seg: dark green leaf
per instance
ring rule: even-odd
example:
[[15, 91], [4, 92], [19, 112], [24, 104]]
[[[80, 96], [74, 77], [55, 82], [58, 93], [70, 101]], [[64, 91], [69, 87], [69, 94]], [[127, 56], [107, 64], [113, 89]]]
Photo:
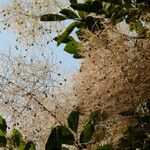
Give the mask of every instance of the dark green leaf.
[[150, 112], [150, 100], [149, 103], [148, 101], [146, 105]]
[[74, 30], [74, 28], [79, 26], [80, 25], [82, 24], [79, 22], [74, 22], [70, 24], [64, 32], [63, 34], [59, 36], [57, 41], [57, 45], [60, 45], [67, 37], [68, 39], [69, 34]]
[[68, 125], [70, 129], [76, 133], [77, 133], [78, 126], [79, 122], [79, 113], [80, 115], [79, 110], [75, 110], [71, 112], [68, 118]]
[[84, 56], [80, 55], [82, 54], [76, 53], [73, 55], [73, 58], [78, 59], [84, 58]]
[[113, 149], [112, 145], [108, 144], [102, 146], [100, 146], [95, 149], [97, 150], [113, 150]]
[[25, 146], [24, 150], [36, 150], [35, 145], [32, 141], [31, 141], [27, 142], [27, 144]]
[[62, 144], [64, 144], [73, 145], [75, 140], [74, 137], [74, 136], [69, 129], [64, 126], [57, 126], [53, 128], [47, 141], [45, 148], [45, 150], [56, 150], [54, 149], [61, 150], [62, 148]]
[[71, 5], [72, 8], [79, 11], [89, 12], [92, 13], [93, 12], [97, 12], [97, 13], [101, 11], [102, 7], [102, 3], [101, 2], [93, 1], [95, 2], [81, 3]]
[[12, 133], [9, 139], [10, 144], [14, 146], [15, 148], [19, 147], [21, 143], [24, 143], [24, 141], [23, 141], [21, 133], [16, 129], [15, 128], [12, 132]]
[[45, 146], [45, 150], [53, 150], [58, 149], [56, 150], [61, 150], [62, 146], [62, 143], [61, 138], [58, 131], [57, 127], [53, 128], [47, 141]]
[[89, 123], [85, 125], [83, 131], [81, 132], [80, 139], [80, 143], [85, 143], [89, 142], [92, 138], [93, 133], [95, 132], [94, 125], [92, 122], [89, 122]]
[[3, 119], [0, 115], [0, 130], [1, 130], [5, 133], [6, 133], [7, 125], [5, 119]]
[[101, 1], [113, 4], [118, 5], [122, 5], [122, 0], [95, 0], [100, 2], [101, 2]]
[[81, 43], [74, 40], [69, 42], [68, 42], [64, 49], [65, 51], [71, 54], [79, 53], [77, 52], [79, 51], [78, 48], [80, 44]]
[[115, 26], [118, 22], [119, 23], [124, 20], [127, 14], [127, 9], [123, 7], [117, 6], [119, 7], [115, 8], [115, 10], [112, 16], [111, 17], [112, 22]]
[[96, 32], [101, 30], [103, 27], [103, 25], [100, 19], [99, 18], [95, 18], [91, 16], [87, 16], [85, 20], [85, 25], [91, 32], [96, 33]]
[[70, 19], [79, 18], [77, 14], [73, 11], [68, 9], [63, 9], [59, 12], [64, 15], [68, 18]]
[[77, 0], [70, 0], [70, 3], [73, 4], [77, 4]]
[[89, 116], [89, 120], [86, 122], [92, 122], [95, 126], [100, 120], [100, 110], [96, 110], [96, 111], [91, 112]]
[[62, 141], [62, 144], [73, 145], [75, 141], [74, 135], [72, 133], [67, 127], [63, 126], [58, 126], [57, 129], [59, 130]]
[[83, 11], [78, 11], [79, 16], [83, 19], [85, 19], [87, 17], [88, 13]]
[[112, 14], [115, 12], [116, 6], [116, 5], [112, 4], [109, 6], [105, 5], [107, 6], [103, 8], [104, 14], [105, 14], [107, 18], [111, 18]]
[[140, 118], [143, 123], [145, 123], [150, 124], [150, 115], [146, 116], [145, 116], [141, 118]]
[[40, 17], [41, 22], [42, 21], [62, 21], [68, 19], [66, 17], [61, 15], [55, 14], [46, 14]]
[[7, 140], [3, 131], [0, 129], [0, 147], [5, 147], [5, 146], [7, 142]]
[[[75, 39], [71, 36], [69, 36], [63, 40], [62, 43], [67, 43], [74, 40]], [[56, 36], [53, 40], [57, 41], [59, 39], [59, 35], [57, 38]]]
[[119, 115], [124, 116], [132, 116], [136, 115], [136, 111], [135, 113], [131, 108], [131, 110], [120, 112]]

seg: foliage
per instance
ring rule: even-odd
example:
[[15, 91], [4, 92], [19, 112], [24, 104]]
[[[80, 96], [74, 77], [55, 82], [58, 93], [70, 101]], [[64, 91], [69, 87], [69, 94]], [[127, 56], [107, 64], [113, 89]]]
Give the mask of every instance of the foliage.
[[[72, 19], [74, 22], [70, 25], [69, 26], [62, 35], [58, 36], [56, 41], [57, 41], [57, 45], [60, 45], [64, 40], [68, 38], [68, 37], [75, 27], [77, 27], [81, 33], [80, 29], [87, 28], [94, 33], [103, 29], [103, 25], [102, 21], [104, 18], [107, 19], [107, 18], [111, 20], [111, 22], [115, 25], [123, 21], [124, 21], [128, 24], [131, 31], [135, 30], [137, 33], [139, 37], [149, 37], [150, 33], [147, 24], [149, 23], [150, 19], [149, 15], [150, 11], [149, 10], [150, 2], [148, 1], [143, 0], [139, 1], [134, 1], [130, 0], [124, 1], [120, 0], [116, 1], [112, 0], [94, 0], [86, 1], [83, 3], [79, 3], [75, 0], [75, 1], [70, 0], [71, 5], [70, 6], [74, 11], [70, 9], [62, 9], [59, 13], [62, 15], [56, 14], [49, 14], [42, 16], [41, 17], [41, 21], [60, 21], [68, 19]], [[80, 53], [78, 47], [79, 46], [76, 46], [73, 54]], [[95, 13], [96, 16], [103, 16], [97, 18], [90, 15], [91, 13]], [[53, 16], [58, 16], [54, 20]], [[66, 43], [69, 44], [70, 47], [70, 43]], [[79, 38], [80, 40], [80, 35]]]
[[[83, 58], [80, 54], [79, 48], [80, 48], [81, 43], [76, 41], [71, 37], [73, 39], [66, 42], [66, 41], [70, 36], [70, 35], [75, 28], [78, 28], [78, 31], [82, 31], [79, 29], [86, 28], [87, 28], [92, 31], [95, 32], [96, 29], [92, 26], [95, 24], [98, 24], [100, 28], [101, 24], [99, 20], [100, 19], [93, 18], [92, 16], [88, 16], [89, 13], [85, 12], [84, 10], [78, 11], [77, 12], [70, 9], [62, 9], [59, 13], [61, 14], [47, 14], [40, 17], [41, 21], [62, 21], [68, 19], [72, 19], [74, 22], [70, 24], [64, 32], [60, 35], [53, 39], [57, 41], [57, 44], [58, 46], [63, 43], [66, 43], [66, 46], [64, 50], [73, 55], [74, 58]], [[78, 1], [70, 1], [71, 5], [70, 6], [76, 10], [78, 10], [74, 8], [74, 6], [78, 5], [77, 2]], [[86, 4], [89, 8], [88, 3], [86, 3]], [[71, 43], [75, 43], [75, 47], [74, 44]], [[77, 37], [80, 38], [80, 36]]]
[[7, 127], [5, 119], [3, 119], [0, 115], [0, 127], [3, 127], [0, 130], [0, 147], [3, 148], [8, 148], [10, 150], [15, 150], [13, 149], [22, 150], [35, 150], [36, 148], [35, 149], [35, 145], [32, 141], [28, 141], [27, 144], [23, 139], [22, 135], [17, 129], [13, 129], [13, 130], [10, 136], [9, 137], [6, 135], [6, 131]]
[[[53, 36], [50, 34], [53, 32], [59, 32], [62, 28], [60, 24], [55, 23], [51, 23], [43, 24], [39, 19], [39, 15], [44, 14], [48, 12], [50, 13], [59, 11], [59, 10], [65, 6], [66, 6], [66, 1], [56, 0], [43, 0], [45, 1], [37, 0], [36, 1], [32, 0], [28, 1], [24, 0], [15, 0], [11, 1], [7, 2], [9, 3], [5, 3], [5, 1], [1, 2], [2, 6], [1, 9], [3, 9], [1, 12], [1, 18], [2, 30], [10, 32], [14, 31], [17, 44], [23, 46], [26, 50], [30, 50], [34, 47], [41, 49], [45, 49], [47, 45], [51, 41]], [[51, 35], [52, 36], [47, 36], [47, 35]]]
[[144, 112], [140, 111], [132, 110], [121, 112], [120, 115], [124, 117], [131, 117], [131, 116], [137, 119], [137, 123], [134, 125], [127, 127], [126, 132], [125, 130], [124, 135], [119, 141], [117, 149], [120, 150], [140, 149], [146, 150], [150, 149], [150, 127], [150, 111], [149, 104], [150, 102], [148, 101], [145, 106], [141, 106], [141, 109], [145, 111]]
[[[76, 109], [72, 111], [68, 117], [68, 127], [67, 127], [63, 125], [59, 125], [55, 127], [52, 129], [46, 144], [45, 149], [46, 150], [55, 150], [53, 149], [61, 150], [66, 148], [62, 147], [63, 144], [72, 145], [78, 147], [76, 148], [81, 150], [85, 148], [92, 139], [93, 134], [95, 130], [95, 117], [97, 118], [100, 116], [100, 112], [98, 110], [91, 113], [94, 114], [95, 114], [94, 117], [92, 117], [93, 115], [90, 114], [80, 134], [80, 136], [79, 133], [78, 129], [79, 123], [79, 116], [80, 114], [79, 109]], [[79, 136], [78, 138], [78, 134]]]

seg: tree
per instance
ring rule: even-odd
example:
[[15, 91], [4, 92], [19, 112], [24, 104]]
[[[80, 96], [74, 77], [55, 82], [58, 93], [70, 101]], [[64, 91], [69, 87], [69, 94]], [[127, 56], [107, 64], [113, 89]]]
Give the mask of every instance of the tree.
[[63, 4], [61, 1], [57, 0], [51, 0], [53, 1], [46, 0], [41, 2], [40, 0], [34, 1], [36, 0], [29, 1], [15, 0], [9, 5], [4, 6], [2, 12], [2, 19], [1, 23], [3, 24], [3, 29], [8, 31], [11, 32], [13, 31], [16, 35], [16, 41], [23, 45], [26, 50], [30, 48], [38, 46], [38, 45], [41, 46], [41, 49], [46, 45], [50, 43], [52, 38], [50, 35], [51, 33], [54, 34], [53, 32], [55, 31], [59, 32], [63, 28], [58, 25], [58, 24], [51, 23], [43, 24], [38, 17], [47, 12], [56, 12], [62, 8], [66, 3], [64, 0]]
[[[52, 60], [53, 54], [48, 55], [42, 54], [41, 59], [37, 58], [32, 58], [21, 56], [14, 56], [10, 53], [0, 54], [1, 59], [0, 62], [0, 66], [1, 70], [0, 75], [0, 112], [6, 119], [8, 123], [9, 129], [16, 128], [23, 131], [21, 132], [28, 137], [31, 137], [32, 140], [36, 139], [38, 146], [45, 143], [42, 142], [46, 137], [48, 131], [53, 125], [58, 123], [62, 124], [67, 112], [71, 106], [72, 100], [70, 101], [71, 97], [69, 93], [71, 92], [71, 88], [67, 92], [65, 88], [69, 87], [65, 74], [58, 67], [57, 69], [57, 64], [53, 64]], [[61, 65], [62, 62], [58, 62], [58, 65]]]
[[12, 150], [13, 149], [28, 150], [35, 150], [36, 148], [35, 149], [35, 144], [31, 141], [24, 141], [24, 139], [22, 135], [17, 129], [13, 129], [13, 130], [10, 136], [7, 135], [7, 125], [5, 119], [0, 116], [0, 147], [6, 149]]
[[[126, 126], [132, 125], [133, 133], [131, 129], [131, 133], [126, 133], [122, 141], [126, 141], [129, 147], [123, 146], [127, 149], [139, 148], [144, 147], [144, 149], [148, 149], [149, 145], [143, 143], [149, 143], [149, 128], [147, 131], [147, 127], [149, 124], [149, 112], [148, 108], [149, 102], [149, 85], [149, 76], [148, 76], [150, 68], [149, 55], [150, 57], [149, 48], [149, 8], [150, 4], [149, 1], [134, 1], [130, 0], [126, 1], [118, 0], [119, 1], [107, 0], [95, 0], [93, 1], [87, 1], [84, 3], [79, 3], [76, 1], [70, 1], [71, 5], [70, 6], [76, 11], [83, 11], [84, 13], [88, 13], [85, 20], [73, 18], [74, 22], [70, 25], [68, 27], [64, 33], [57, 37], [58, 46], [61, 43], [65, 43], [63, 39], [69, 39], [70, 33], [73, 31], [74, 27], [81, 28], [80, 33], [88, 40], [87, 44], [82, 37], [81, 41], [84, 47], [81, 47], [80, 51], [70, 51], [74, 54], [77, 52], [85, 57], [81, 70], [79, 83], [77, 83], [76, 93], [77, 97], [81, 100], [80, 107], [84, 113], [88, 112], [99, 107], [103, 112], [103, 124], [99, 125], [104, 129], [105, 137], [98, 136], [99, 143], [103, 140], [111, 143], [116, 144], [118, 139], [124, 131]], [[94, 13], [96, 17], [102, 18], [101, 23], [103, 27], [99, 31], [95, 33], [85, 29], [86, 19], [92, 13]], [[60, 15], [57, 19], [51, 14], [47, 14], [41, 17], [41, 21], [60, 21], [70, 17], [74, 13], [69, 10], [62, 11], [55, 15]], [[135, 31], [137, 36], [130, 36], [120, 32], [116, 28], [117, 25], [123, 21], [129, 25], [130, 31]], [[132, 135], [134, 134], [135, 138], [132, 143], [128, 143]], [[142, 135], [144, 142], [139, 143], [140, 139], [139, 135]], [[120, 116], [118, 115], [126, 112], [128, 116]], [[144, 116], [145, 123], [140, 120]], [[72, 45], [69, 50], [74, 50]], [[83, 24], [79, 27], [77, 23]], [[132, 110], [138, 110], [138, 113]], [[136, 114], [133, 118], [133, 112]], [[70, 44], [69, 40], [66, 44]], [[139, 132], [136, 130], [142, 130]]]
[[[150, 2], [145, 0], [137, 1], [139, 0], [134, 1], [130, 0], [126, 1], [118, 0], [117, 1], [111, 0], [88, 0], [83, 3], [79, 3], [75, 0], [75, 1], [70, 0], [70, 4], [71, 9], [62, 9], [59, 13], [45, 14], [40, 17], [41, 21], [62, 21], [68, 19], [73, 21], [62, 34], [57, 36], [54, 40], [56, 40], [58, 44], [65, 43], [67, 44], [65, 50], [72, 54], [77, 58], [82, 58], [78, 56], [84, 56], [84, 62], [80, 70], [79, 78], [79, 82], [75, 91], [77, 98], [81, 100], [79, 107], [82, 111], [82, 121], [86, 113], [97, 108], [101, 109], [101, 121], [98, 125], [97, 131], [94, 137], [97, 141], [96, 141], [100, 146], [96, 149], [113, 149], [111, 143], [116, 148], [126, 142], [125, 149], [141, 148], [145, 150], [149, 149], [149, 145], [145, 144], [149, 142], [149, 129], [147, 128], [149, 125], [149, 96], [150, 91], [149, 76], [150, 65], [149, 58], [150, 54], [149, 53], [149, 10]], [[55, 148], [58, 146], [61, 148], [62, 145], [67, 143], [62, 141], [65, 132], [62, 128], [62, 126], [57, 126], [52, 131], [49, 138], [55, 144]], [[128, 24], [131, 31], [135, 31], [137, 35], [133, 37], [119, 32], [116, 28], [116, 25], [124, 21]], [[80, 41], [76, 41], [70, 35], [76, 27], [79, 29], [77, 33]], [[92, 30], [92, 26], [98, 21], [99, 20], [98, 24], [102, 28], [97, 28], [100, 30]], [[57, 136], [59, 140], [57, 144], [53, 137]], [[107, 142], [107, 144], [101, 147], [102, 141]], [[30, 100], [30, 96], [34, 96], [34, 94], [27, 93]], [[122, 133], [128, 125], [129, 127], [126, 132]], [[78, 17], [82, 11], [83, 16]], [[88, 148], [92, 147], [93, 142]], [[81, 48], [77, 47], [82, 44]], [[132, 141], [130, 139], [135, 136]], [[93, 120], [90, 124], [93, 124]]]

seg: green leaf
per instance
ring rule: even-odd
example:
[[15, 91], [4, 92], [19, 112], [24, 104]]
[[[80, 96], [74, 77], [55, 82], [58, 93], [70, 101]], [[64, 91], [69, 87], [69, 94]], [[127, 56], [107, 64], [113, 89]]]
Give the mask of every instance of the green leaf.
[[58, 126], [57, 129], [59, 130], [61, 139], [62, 140], [62, 144], [73, 145], [75, 141], [74, 135], [72, 133], [67, 127], [63, 126]]
[[[71, 36], [69, 36], [63, 40], [62, 43], [67, 43], [74, 40], [75, 39]], [[56, 36], [53, 40], [57, 41], [59, 39], [59, 35], [57, 38]]]
[[79, 16], [83, 19], [85, 19], [87, 17], [88, 13], [83, 11], [78, 11]]
[[90, 123], [87, 123], [84, 127], [83, 131], [81, 132], [80, 139], [80, 143], [85, 143], [89, 142], [92, 138], [93, 133], [95, 132], [94, 125], [92, 122], [88, 122]]
[[80, 55], [82, 54], [76, 53], [73, 55], [73, 58], [78, 59], [84, 58], [84, 56]]
[[59, 12], [64, 15], [68, 18], [70, 19], [79, 18], [77, 14], [73, 11], [68, 9], [63, 9]]
[[79, 114], [80, 114], [78, 109], [73, 111], [72, 111], [69, 116], [68, 119], [68, 125], [70, 129], [76, 133], [77, 133], [78, 126], [79, 122]]
[[95, 2], [81, 3], [71, 5], [72, 8], [79, 11], [90, 12], [90, 13], [94, 12], [98, 12], [96, 13], [100, 12], [100, 11], [102, 7], [102, 3], [101, 2], [93, 1]]
[[95, 149], [97, 150], [113, 150], [113, 149], [112, 145], [108, 144], [102, 146], [100, 146]]
[[69, 34], [73, 31], [75, 27], [77, 27], [81, 25], [81, 22], [74, 22], [70, 24], [64, 32], [63, 34], [58, 37], [57, 43], [58, 47], [62, 42], [63, 44], [63, 42], [67, 37], [68, 39]]
[[107, 18], [111, 18], [112, 14], [115, 12], [116, 6], [117, 5], [111, 4], [110, 6], [106, 6], [108, 5], [104, 6], [103, 10], [105, 15], [106, 15]]
[[70, 3], [73, 4], [77, 4], [77, 0], [70, 0]]
[[0, 129], [0, 147], [5, 147], [5, 146], [7, 142], [7, 140], [3, 131]]
[[61, 150], [62, 146], [62, 143], [61, 138], [58, 131], [57, 127], [53, 128], [47, 141], [45, 146], [45, 150], [53, 150], [58, 149], [56, 150]]
[[92, 122], [95, 126], [100, 120], [100, 110], [95, 110], [97, 111], [94, 111], [90, 113], [88, 122]]
[[47, 141], [45, 148], [45, 150], [56, 150], [54, 149], [61, 150], [62, 148], [62, 144], [73, 145], [75, 141], [74, 136], [71, 132], [67, 127], [63, 126], [59, 125], [61, 126], [57, 126], [53, 128]]
[[135, 113], [131, 108], [131, 110], [120, 112], [119, 115], [124, 116], [132, 116], [136, 115], [136, 111]]
[[150, 100], [149, 103], [148, 101], [146, 105], [150, 112]]
[[31, 141], [27, 142], [27, 144], [25, 146], [24, 150], [36, 150], [35, 145], [32, 141]]
[[117, 25], [115, 24], [119, 23], [124, 20], [127, 14], [127, 9], [121, 6], [117, 6], [119, 7], [115, 8], [115, 10], [111, 17], [111, 20], [114, 25]]
[[11, 145], [12, 145], [16, 148], [20, 146], [22, 142], [23, 143], [25, 142], [23, 141], [21, 133], [16, 129], [13, 129], [12, 133], [9, 139], [10, 146]]
[[[17, 149], [18, 150], [24, 150], [25, 146], [25, 143], [21, 143]], [[12, 148], [13, 150], [13, 146], [11, 146], [10, 149]]]
[[79, 53], [77, 52], [79, 51], [78, 48], [80, 44], [81, 43], [74, 40], [69, 42], [68, 42], [64, 49], [65, 51], [71, 54]]
[[5, 119], [3, 119], [0, 115], [0, 130], [1, 130], [5, 133], [6, 133], [7, 125]]
[[139, 119], [144, 123], [150, 124], [150, 115], [146, 116], [143, 117]]
[[40, 17], [41, 22], [42, 21], [62, 21], [68, 19], [66, 17], [61, 15], [55, 14], [46, 14]]

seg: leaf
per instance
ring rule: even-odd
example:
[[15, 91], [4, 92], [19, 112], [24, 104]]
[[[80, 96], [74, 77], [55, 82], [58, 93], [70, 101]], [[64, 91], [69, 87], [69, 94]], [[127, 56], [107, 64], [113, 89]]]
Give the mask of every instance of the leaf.
[[73, 4], [77, 4], [77, 0], [70, 0], [70, 3]]
[[150, 124], [150, 115], [146, 116], [143, 117], [139, 119], [144, 123]]
[[31, 141], [27, 142], [27, 144], [25, 146], [24, 150], [36, 150], [35, 145], [32, 141]]
[[94, 125], [92, 122], [89, 122], [89, 123], [85, 125], [83, 131], [81, 132], [80, 139], [80, 143], [85, 143], [89, 142], [92, 138], [93, 133], [95, 132]]
[[77, 133], [78, 126], [79, 122], [79, 114], [80, 114], [78, 109], [73, 111], [72, 111], [69, 116], [68, 119], [68, 125], [70, 129], [76, 133]]
[[0, 147], [5, 147], [5, 146], [7, 142], [7, 140], [3, 131], [0, 129]]
[[93, 16], [87, 16], [85, 20], [85, 25], [90, 31], [94, 33], [101, 30], [103, 25], [101, 21], [101, 19], [92, 17]]
[[79, 16], [83, 19], [85, 19], [87, 17], [88, 13], [83, 11], [78, 11]]
[[113, 149], [112, 145], [108, 144], [104, 145], [103, 145], [96, 148], [96, 150], [113, 150]]
[[146, 105], [150, 112], [150, 100], [149, 103], [148, 101]]
[[111, 18], [111, 17], [114, 12], [116, 8], [116, 5], [112, 4], [110, 6], [106, 6], [108, 5], [104, 6], [103, 11], [104, 9], [104, 14], [105, 14], [107, 18]]
[[74, 137], [74, 136], [71, 132], [67, 127], [63, 126], [59, 125], [61, 126], [57, 126], [53, 128], [47, 141], [45, 148], [45, 150], [53, 150], [58, 149], [56, 150], [61, 150], [62, 146], [62, 144], [73, 145], [75, 140]]
[[[74, 40], [75, 39], [71, 36], [68, 36], [67, 38], [62, 41], [62, 43], [67, 43]], [[53, 40], [57, 41], [59, 39], [59, 35], [57, 38], [56, 36]]]
[[23, 141], [21, 133], [16, 129], [13, 129], [12, 133], [9, 139], [10, 144], [14, 146], [15, 148], [20, 146], [21, 143], [24, 143], [24, 141]]
[[132, 116], [136, 115], [136, 111], [135, 113], [131, 108], [131, 110], [120, 112], [119, 115], [124, 116], [128, 116], [126, 117], [131, 116]]
[[53, 128], [47, 141], [45, 146], [45, 150], [53, 150], [58, 149], [56, 150], [61, 150], [62, 145], [61, 138], [56, 127], [54, 128]]
[[79, 51], [78, 48], [80, 44], [81, 43], [74, 40], [69, 42], [68, 42], [64, 49], [65, 51], [71, 54], [74, 54], [78, 52]]
[[72, 133], [67, 127], [63, 126], [58, 126], [57, 129], [59, 130], [61, 139], [62, 139], [62, 144], [73, 145], [75, 141], [74, 135]]
[[119, 23], [124, 20], [127, 14], [127, 9], [121, 6], [117, 6], [119, 7], [115, 8], [115, 10], [111, 17], [111, 20], [114, 25], [117, 25], [115, 24]]
[[79, 54], [80, 53], [75, 53], [73, 56], [73, 58], [78, 59], [84, 58], [85, 57]]
[[95, 126], [100, 120], [100, 110], [96, 110], [96, 111], [91, 112], [89, 116], [89, 121], [87, 122], [92, 122]]
[[41, 22], [42, 21], [62, 21], [68, 19], [66, 17], [61, 15], [55, 14], [46, 14], [40, 17]]
[[6, 133], [7, 125], [5, 119], [3, 119], [0, 115], [0, 130], [1, 130], [5, 133]]
[[73, 11], [68, 9], [63, 9], [59, 12], [64, 15], [68, 18], [70, 19], [79, 18], [77, 14]]
[[62, 42], [63, 44], [63, 42], [67, 37], [68, 39], [69, 34], [74, 30], [74, 28], [79, 26], [80, 24], [81, 26], [81, 22], [74, 22], [70, 24], [64, 32], [63, 34], [58, 37], [57, 43], [58, 47]]
[[90, 2], [81, 3], [70, 5], [73, 9], [80, 11], [82, 11], [92, 13], [92, 12], [97, 13], [101, 13], [102, 7], [102, 1], [94, 1], [92, 2], [88, 1]]

